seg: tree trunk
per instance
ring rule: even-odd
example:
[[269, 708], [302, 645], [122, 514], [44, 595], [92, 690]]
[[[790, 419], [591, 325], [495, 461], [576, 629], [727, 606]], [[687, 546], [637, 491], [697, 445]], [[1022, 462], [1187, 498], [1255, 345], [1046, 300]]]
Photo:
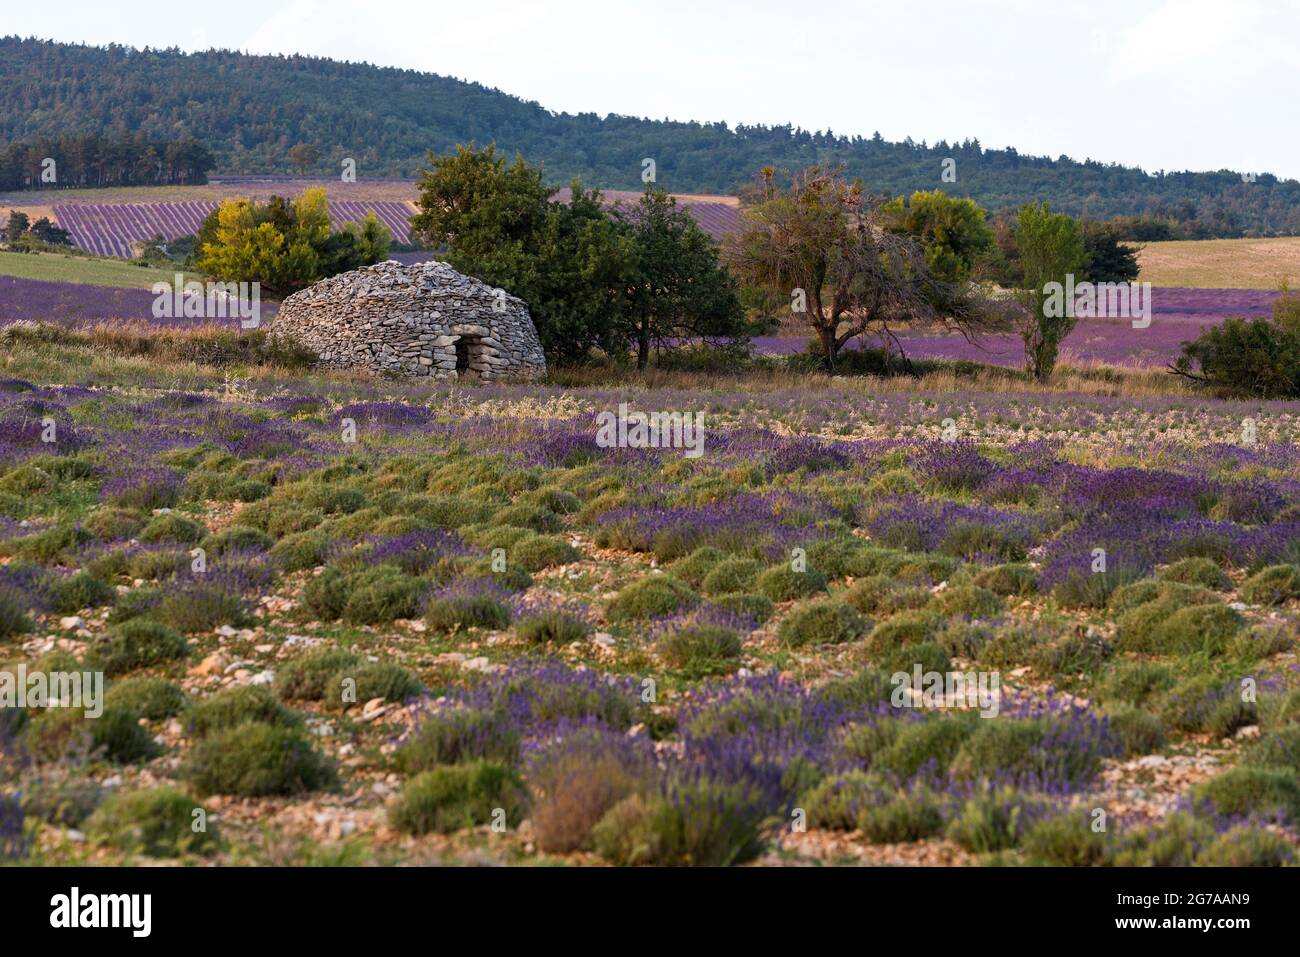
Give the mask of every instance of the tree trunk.
[[833, 368], [834, 360], [838, 351], [839, 346], [835, 332], [835, 327], [823, 325], [818, 328], [818, 334], [825, 362], [828, 368]]
[[643, 371], [648, 367], [649, 349], [650, 344], [649, 337], [648, 322], [644, 321], [638, 326], [638, 338], [637, 367], [639, 371]]

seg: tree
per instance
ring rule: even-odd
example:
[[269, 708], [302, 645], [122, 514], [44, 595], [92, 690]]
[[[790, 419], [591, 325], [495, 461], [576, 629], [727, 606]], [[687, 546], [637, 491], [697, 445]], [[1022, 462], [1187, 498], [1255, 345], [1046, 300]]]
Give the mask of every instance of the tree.
[[988, 258], [994, 248], [994, 232], [987, 224], [985, 211], [971, 199], [955, 198], [937, 189], [929, 192], [917, 191], [907, 200], [900, 197], [885, 204], [881, 210], [883, 225], [889, 232], [910, 237], [921, 244], [930, 273], [938, 280], [953, 283], [965, 283]]
[[28, 233], [41, 242], [51, 245], [71, 245], [70, 235], [68, 231], [56, 226], [46, 217], [42, 217], [31, 224]]
[[[947, 321], [967, 335], [996, 324], [984, 300], [963, 285], [945, 281], [931, 273], [923, 248], [914, 238], [887, 230], [879, 204], [865, 199], [860, 181], [846, 183], [838, 172], [814, 166], [795, 174], [787, 188], [778, 185], [772, 168], [763, 170], [745, 211], [746, 227], [728, 237], [723, 256], [739, 280], [790, 301], [793, 310], [805, 315], [827, 363], [832, 366], [841, 348], [854, 337], [871, 329], [891, 338], [890, 324], [913, 321]], [[942, 312], [935, 305], [941, 299], [950, 307]]]
[[308, 143], [298, 143], [289, 149], [286, 155], [288, 159], [298, 170], [301, 176], [310, 167], [314, 166], [320, 157], [320, 151], [315, 145]]
[[646, 369], [652, 344], [658, 349], [671, 340], [701, 337], [707, 339], [741, 336], [745, 330], [744, 316], [732, 278], [719, 263], [713, 241], [698, 226], [693, 218], [665, 191], [648, 187], [636, 207], [620, 207], [615, 215], [630, 231], [636, 246], [636, 268], [623, 330], [635, 349], [638, 369]]
[[10, 242], [15, 242], [27, 231], [29, 224], [29, 218], [26, 213], [10, 209], [5, 228], [5, 239]]
[[1284, 285], [1281, 296], [1274, 302], [1272, 319], [1232, 317], [1204, 330], [1196, 340], [1183, 343], [1181, 356], [1168, 367], [1170, 371], [1228, 395], [1283, 399], [1300, 397], [1300, 296], [1291, 294]]
[[198, 234], [196, 268], [223, 281], [257, 282], [268, 292], [285, 296], [328, 276], [382, 260], [388, 255], [388, 230], [372, 216], [360, 225], [351, 224], [332, 234], [326, 192], [319, 187], [305, 191], [292, 202], [274, 196], [264, 205], [245, 199], [225, 200], [204, 222]]
[[526, 302], [549, 362], [559, 365], [581, 361], [594, 347], [618, 355], [618, 332], [627, 307], [627, 290], [635, 281], [636, 250], [632, 236], [607, 216], [597, 191], [586, 191], [574, 180], [568, 205], [551, 201], [552, 190], [542, 184], [542, 168], [529, 166], [518, 154], [510, 166], [492, 145], [478, 151], [472, 144], [445, 156], [430, 155], [430, 167], [421, 173], [419, 211], [412, 219], [412, 231], [457, 269], [518, 296]]
[[[1023, 205], [1018, 214], [1014, 233], [1022, 280], [1022, 337], [1025, 343], [1027, 371], [1040, 381], [1049, 378], [1057, 360], [1060, 344], [1074, 327], [1073, 303], [1064, 303], [1061, 291], [1067, 283], [1067, 276], [1079, 274], [1084, 262], [1084, 247], [1077, 222], [1067, 215], [1051, 212], [1049, 203]], [[1050, 284], [1059, 284], [1055, 297]]]
[[1084, 252], [1083, 274], [1086, 280], [1096, 283], [1110, 282], [1121, 283], [1135, 281], [1140, 272], [1137, 256], [1139, 250], [1122, 242], [1119, 227], [1114, 224], [1088, 220], [1081, 223], [1081, 234]]

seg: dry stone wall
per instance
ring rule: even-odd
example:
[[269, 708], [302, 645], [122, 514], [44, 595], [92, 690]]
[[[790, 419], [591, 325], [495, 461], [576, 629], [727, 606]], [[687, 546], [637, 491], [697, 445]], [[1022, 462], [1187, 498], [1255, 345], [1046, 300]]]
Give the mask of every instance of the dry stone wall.
[[546, 374], [545, 358], [526, 304], [520, 299], [454, 270], [449, 264], [434, 261], [409, 265], [388, 261], [330, 277], [285, 299], [271, 325], [272, 338], [290, 339], [315, 352], [324, 368], [363, 369], [376, 373], [439, 378], [536, 378]]

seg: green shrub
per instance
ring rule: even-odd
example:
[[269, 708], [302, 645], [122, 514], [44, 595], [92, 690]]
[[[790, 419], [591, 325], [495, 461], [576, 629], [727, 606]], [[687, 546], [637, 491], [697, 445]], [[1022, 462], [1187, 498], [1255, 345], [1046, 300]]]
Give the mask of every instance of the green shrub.
[[623, 866], [638, 865], [719, 867], [742, 863], [756, 857], [763, 849], [762, 830], [763, 814], [744, 785], [701, 780], [674, 786], [671, 797], [633, 795], [613, 806], [593, 829], [592, 842], [598, 854], [611, 863]]
[[704, 546], [696, 549], [688, 555], [671, 563], [669, 569], [674, 577], [695, 588], [700, 588], [705, 578], [721, 563], [731, 558], [727, 553], [713, 546]]
[[27, 734], [32, 751], [40, 760], [55, 761], [65, 757], [78, 757], [83, 754], [100, 755], [112, 763], [125, 764], [149, 760], [160, 754], [160, 749], [148, 731], [140, 725], [135, 715], [127, 711], [105, 707], [99, 718], [87, 719], [79, 709], [61, 709], [49, 711], [30, 724]]
[[52, 610], [58, 613], [68, 614], [86, 609], [112, 604], [117, 594], [113, 587], [84, 572], [78, 572], [68, 577], [56, 580], [51, 589]]
[[934, 595], [934, 605], [945, 616], [967, 616], [971, 618], [984, 619], [994, 617], [1003, 610], [1003, 601], [993, 592], [975, 585], [956, 585], [945, 588]]
[[1008, 563], [985, 568], [975, 575], [974, 584], [990, 591], [997, 595], [1008, 597], [1024, 597], [1037, 593], [1038, 583], [1038, 576], [1032, 567], [1026, 564]]
[[810, 568], [803, 572], [796, 571], [786, 563], [768, 569], [758, 576], [754, 585], [756, 590], [774, 602], [783, 602], [801, 599], [826, 590], [826, 578], [820, 571]]
[[250, 797], [296, 794], [334, 785], [336, 776], [333, 766], [313, 748], [312, 742], [297, 728], [248, 722], [215, 732], [194, 743], [182, 766], [182, 774], [200, 794], [226, 794]]
[[25, 607], [19, 600], [17, 595], [6, 590], [0, 588], [0, 640], [26, 633], [34, 629], [34, 624], [28, 615]]
[[874, 705], [890, 700], [893, 687], [889, 676], [876, 668], [867, 668], [850, 677], [832, 680], [815, 691], [818, 699], [834, 704], [843, 710], [847, 710]]
[[823, 572], [828, 578], [839, 579], [851, 574], [850, 569], [856, 566], [855, 555], [864, 547], [861, 540], [851, 537], [843, 537], [814, 542], [807, 550], [807, 557], [809, 564]]
[[441, 710], [424, 716], [414, 731], [400, 746], [394, 756], [399, 767], [406, 773], [422, 771], [444, 764], [462, 763], [482, 759], [513, 765], [518, 761], [520, 749], [520, 734], [505, 714], [494, 711], [484, 711], [467, 708]]
[[800, 797], [799, 804], [807, 813], [809, 826], [834, 830], [854, 830], [858, 828], [862, 812], [865, 806], [879, 795], [886, 787], [884, 780], [860, 770], [853, 770], [827, 776]]
[[1300, 779], [1295, 771], [1289, 768], [1239, 766], [1228, 770], [1197, 786], [1193, 792], [1194, 800], [1206, 802], [1218, 814], [1229, 817], [1245, 817], [1253, 815], [1264, 817], [1280, 815], [1291, 821], [1300, 820]]
[[250, 621], [244, 602], [238, 595], [228, 593], [220, 585], [203, 585], [187, 588], [182, 591], [169, 591], [165, 593], [154, 614], [159, 621], [183, 633], [191, 634], [209, 631], [221, 625], [242, 626]]
[[1053, 595], [1062, 606], [1069, 608], [1105, 608], [1116, 591], [1136, 580], [1137, 573], [1123, 567], [1095, 573], [1074, 569], [1053, 587]]
[[1025, 832], [1037, 818], [1045, 805], [1040, 800], [1027, 796], [1015, 788], [1003, 788], [993, 792], [985, 791], [967, 799], [958, 815], [951, 820], [947, 829], [947, 836], [966, 851], [978, 854], [992, 853], [1020, 846]]
[[204, 737], [216, 732], [235, 727], [247, 721], [253, 721], [276, 726], [293, 727], [302, 724], [299, 716], [281, 704], [272, 691], [264, 686], [243, 685], [226, 688], [209, 698], [196, 703], [193, 709], [191, 725], [193, 733], [198, 737]]
[[60, 524], [40, 532], [0, 543], [0, 555], [8, 555], [18, 560], [29, 561], [47, 565], [55, 563], [64, 553], [86, 543], [92, 539], [91, 533], [79, 525]]
[[350, 595], [352, 580], [348, 574], [333, 566], [326, 566], [320, 573], [312, 577], [306, 584], [302, 593], [303, 604], [312, 615], [323, 621], [337, 620], [341, 615]]
[[953, 777], [966, 780], [996, 779], [1000, 773], [1013, 778], [1041, 776], [1050, 772], [1052, 776], [1076, 781], [1091, 779], [1100, 769], [1102, 756], [1098, 749], [1077, 745], [1067, 749], [1053, 749], [1051, 754], [1042, 747], [1043, 742], [1054, 734], [1056, 725], [1052, 718], [1018, 719], [1003, 717], [994, 720], [979, 720], [978, 724], [951, 763], [949, 770]]
[[191, 650], [183, 637], [159, 622], [136, 618], [117, 625], [92, 648], [91, 655], [109, 677], [141, 668], [150, 667], [187, 657]]
[[1121, 743], [1124, 757], [1149, 754], [1157, 752], [1164, 746], [1166, 739], [1164, 726], [1159, 717], [1130, 704], [1120, 703], [1108, 708], [1108, 727], [1111, 733]]
[[442, 766], [422, 773], [409, 780], [389, 809], [389, 820], [397, 830], [413, 834], [446, 833], [495, 822], [498, 811], [503, 811], [505, 825], [512, 828], [519, 824], [528, 806], [528, 793], [517, 773], [509, 767], [487, 762], [475, 762], [470, 764]]
[[944, 821], [939, 804], [934, 795], [924, 788], [916, 788], [909, 792], [899, 793], [882, 803], [869, 806], [863, 809], [858, 824], [866, 839], [872, 844], [889, 844], [920, 841], [937, 835], [943, 831]]
[[1150, 634], [1149, 647], [1159, 653], [1188, 654], [1200, 652], [1210, 655], [1222, 654], [1244, 623], [1240, 614], [1223, 604], [1192, 605], [1178, 610], [1155, 626]]
[[942, 623], [942, 619], [929, 612], [910, 612], [896, 615], [878, 623], [873, 627], [868, 636], [868, 645], [872, 653], [878, 656], [909, 644], [919, 644], [929, 641], [934, 637]]
[[894, 773], [903, 778], [910, 778], [927, 765], [940, 772], [945, 770], [975, 731], [977, 718], [971, 718], [968, 712], [909, 722], [899, 729], [891, 744], [875, 756], [873, 768]]
[[164, 679], [152, 677], [136, 677], [113, 682], [108, 688], [105, 697], [105, 705], [128, 712], [137, 717], [149, 720], [161, 720], [179, 715], [189, 707], [189, 698], [181, 687]]
[[712, 596], [726, 594], [742, 593], [753, 585], [761, 569], [760, 563], [750, 558], [728, 558], [721, 561], [704, 577], [701, 587], [704, 593]]
[[1189, 557], [1176, 562], [1163, 569], [1158, 576], [1162, 580], [1207, 588], [1219, 591], [1229, 590], [1232, 586], [1231, 580], [1215, 562], [1208, 558], [1200, 557]]
[[181, 544], [195, 544], [205, 536], [205, 530], [200, 524], [174, 512], [169, 512], [157, 516], [150, 520], [139, 534], [138, 539], [146, 543], [173, 542]]
[[923, 674], [930, 672], [945, 674], [952, 669], [952, 663], [947, 653], [937, 643], [931, 642], [904, 645], [887, 653], [880, 662], [880, 670], [887, 674], [903, 672], [911, 675], [915, 666], [919, 665]]
[[210, 557], [217, 557], [233, 551], [256, 550], [268, 550], [275, 544], [271, 536], [255, 528], [237, 525], [231, 526], [216, 534], [207, 536], [201, 544]]
[[848, 604], [836, 599], [822, 599], [796, 607], [782, 620], [778, 629], [778, 640], [787, 647], [799, 647], [815, 644], [830, 644], [851, 641], [864, 635], [872, 626], [871, 622], [861, 616]]
[[[179, 857], [188, 854], [207, 854], [216, 849], [218, 841], [215, 829], [207, 823], [207, 811], [190, 798], [172, 789], [163, 787], [149, 790], [114, 794], [88, 819], [86, 826], [87, 837], [97, 844], [110, 846], [124, 853], [163, 858]], [[202, 821], [201, 829], [195, 830], [195, 823]]]
[[[425, 686], [406, 669], [391, 662], [367, 662], [353, 671], [345, 669], [335, 674], [335, 681], [329, 685], [325, 699], [331, 706], [345, 709], [354, 705], [362, 705], [374, 699], [381, 699], [387, 702], [400, 703], [423, 693]], [[352, 686], [345, 683], [349, 679], [356, 683]]]
[[300, 571], [324, 564], [328, 557], [330, 542], [326, 536], [316, 531], [301, 531], [286, 535], [271, 548], [270, 555], [272, 561], [284, 572]]
[[360, 660], [357, 655], [340, 649], [318, 649], [291, 659], [277, 667], [274, 680], [274, 690], [283, 700], [321, 701], [341, 684], [335, 678], [343, 671], [354, 670], [359, 666]]
[[348, 581], [348, 595], [341, 611], [342, 620], [350, 624], [384, 624], [400, 618], [407, 619], [416, 617], [421, 597], [428, 588], [428, 582], [407, 575], [388, 566], [378, 566], [359, 573]]
[[1221, 834], [1197, 856], [1195, 863], [1200, 866], [1217, 867], [1270, 867], [1293, 866], [1297, 863], [1296, 853], [1289, 843], [1277, 835], [1257, 827], [1248, 825], [1238, 825]]
[[1192, 865], [1203, 848], [1215, 839], [1216, 833], [1211, 823], [1183, 811], [1177, 811], [1168, 815], [1161, 824], [1137, 828], [1124, 834], [1119, 847], [1114, 849], [1108, 863], [1125, 867], [1167, 867]]
[[695, 623], [676, 628], [658, 642], [658, 651], [669, 666], [679, 671], [688, 679], [733, 673], [739, 665], [742, 646], [741, 636], [731, 628], [705, 623]]
[[544, 507], [537, 505], [521, 503], [505, 507], [493, 513], [489, 520], [490, 524], [528, 528], [539, 533], [553, 533], [561, 531], [563, 527], [563, 521], [559, 515]]
[[530, 572], [535, 572], [553, 566], [566, 564], [576, 561], [581, 557], [577, 549], [559, 537], [544, 535], [534, 535], [516, 542], [509, 552], [509, 560]]
[[450, 632], [460, 629], [479, 628], [493, 630], [502, 630], [509, 627], [511, 619], [510, 609], [489, 594], [467, 595], [438, 598], [430, 601], [425, 612], [425, 620], [429, 627], [438, 632]]
[[1292, 316], [1285, 315], [1295, 297], [1284, 295], [1274, 302], [1274, 318], [1255, 317], [1251, 318], [1230, 317], [1215, 325], [1206, 327], [1197, 339], [1182, 343], [1182, 354], [1174, 364], [1175, 368], [1221, 394], [1265, 398], [1300, 398], [1300, 329]]
[[107, 506], [99, 509], [86, 519], [85, 526], [95, 537], [105, 541], [128, 539], [137, 536], [145, 526], [145, 522], [139, 513], [133, 510]]
[[1268, 767], [1288, 769], [1300, 773], [1300, 726], [1293, 725], [1281, 728], [1264, 736], [1247, 751], [1243, 759], [1243, 765], [1255, 767]]
[[1112, 842], [1107, 831], [1093, 831], [1091, 817], [1080, 813], [1068, 813], [1038, 821], [1024, 835], [1022, 845], [1026, 858], [1035, 863], [1074, 867], [1097, 866], [1105, 864], [1112, 852]]
[[685, 583], [670, 575], [652, 575], [640, 579], [624, 587], [611, 602], [607, 610], [607, 617], [613, 622], [663, 617], [693, 607], [700, 599]]
[[103, 798], [104, 792], [97, 782], [72, 774], [56, 773], [28, 779], [25, 784], [22, 802], [26, 815], [58, 827], [69, 828], [81, 828], [85, 820], [92, 814]]
[[753, 594], [738, 593], [718, 596], [714, 597], [711, 602], [714, 606], [726, 611], [752, 618], [757, 624], [762, 625], [771, 618], [775, 610], [772, 601], [765, 596]]
[[591, 627], [586, 621], [559, 610], [546, 610], [517, 624], [516, 632], [519, 638], [529, 644], [561, 645], [584, 639], [591, 633]]
[[1251, 604], [1271, 606], [1282, 604], [1293, 599], [1300, 598], [1300, 565], [1274, 565], [1263, 569], [1246, 579], [1240, 591], [1242, 600]]
[[187, 568], [190, 560], [189, 554], [181, 549], [152, 549], [131, 554], [127, 559], [125, 573], [130, 578], [151, 581], [158, 581], [174, 577]]
[[1098, 698], [1105, 702], [1120, 702], [1139, 707], [1176, 685], [1176, 677], [1168, 666], [1152, 662], [1121, 661], [1115, 664], [1103, 678], [1098, 690]]

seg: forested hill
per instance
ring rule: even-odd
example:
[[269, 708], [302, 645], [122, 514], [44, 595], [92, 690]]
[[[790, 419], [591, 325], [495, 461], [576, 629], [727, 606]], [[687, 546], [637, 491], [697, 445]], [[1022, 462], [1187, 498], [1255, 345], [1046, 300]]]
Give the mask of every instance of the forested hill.
[[[430, 149], [441, 152], [470, 141], [522, 152], [529, 161], [542, 161], [555, 184], [579, 175], [590, 186], [639, 188], [643, 157], [655, 158], [659, 183], [676, 192], [733, 192], [764, 165], [792, 169], [818, 162], [842, 164], [874, 193], [897, 194], [939, 186], [997, 209], [1044, 198], [1062, 211], [1099, 218], [1145, 215], [1178, 220], [1194, 235], [1300, 233], [1300, 184], [1261, 173], [1250, 184], [1232, 172], [1152, 174], [1099, 162], [1024, 156], [1013, 150], [984, 150], [978, 142], [925, 144], [810, 132], [793, 127], [759, 127], [558, 113], [494, 89], [432, 74], [300, 56], [254, 56], [226, 51], [185, 54], [179, 51], [92, 47], [0, 37], [0, 150], [10, 147], [9, 155], [38, 155], [42, 144], [71, 135], [135, 136], [152, 142], [175, 142], [191, 136], [210, 149], [223, 173], [297, 173], [289, 152], [297, 143], [315, 146], [320, 155], [306, 172], [338, 172], [342, 158], [355, 158], [359, 177], [413, 175]], [[957, 182], [940, 184], [942, 163], [954, 159]]]

